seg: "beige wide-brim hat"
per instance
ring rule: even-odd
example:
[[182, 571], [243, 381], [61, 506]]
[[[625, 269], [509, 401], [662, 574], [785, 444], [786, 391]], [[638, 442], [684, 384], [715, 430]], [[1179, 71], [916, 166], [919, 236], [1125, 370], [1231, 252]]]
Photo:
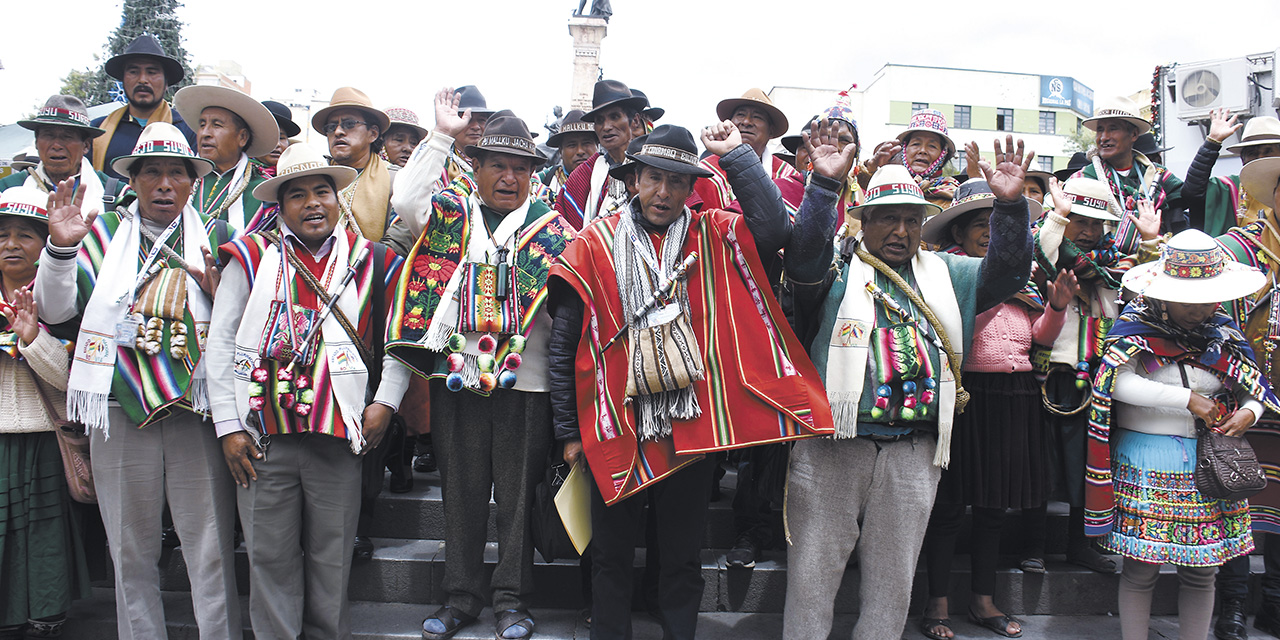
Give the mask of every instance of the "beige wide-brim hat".
[[1107, 119], [1120, 119], [1129, 122], [1137, 127], [1139, 135], [1149, 132], [1152, 127], [1150, 122], [1141, 117], [1139, 105], [1134, 101], [1126, 97], [1114, 97], [1099, 106], [1095, 111], [1093, 116], [1084, 120], [1079, 124], [1095, 132], [1099, 121]]
[[863, 212], [870, 207], [895, 204], [918, 205], [925, 207], [925, 218], [938, 214], [942, 209], [924, 198], [922, 191], [906, 167], [898, 164], [889, 164], [879, 168], [872, 177], [864, 195], [865, 199], [862, 205], [848, 208], [845, 212], [854, 219], [861, 220]]
[[49, 195], [36, 187], [16, 186], [4, 190], [0, 195], [0, 216], [11, 216], [31, 219], [43, 224], [47, 227], [48, 219], [46, 208], [48, 203]]
[[1063, 194], [1072, 202], [1070, 213], [1111, 222], [1118, 222], [1121, 220], [1109, 211], [1108, 204], [1111, 193], [1106, 183], [1091, 178], [1074, 178], [1066, 181], [1062, 187]]
[[1198, 229], [1188, 229], [1173, 236], [1161, 251], [1161, 258], [1157, 261], [1143, 264], [1128, 270], [1121, 281], [1125, 288], [1149, 298], [1175, 303], [1200, 304], [1230, 301], [1255, 293], [1267, 282], [1266, 276], [1256, 269], [1236, 261], [1211, 237]]
[[967, 180], [959, 187], [951, 205], [938, 214], [929, 218], [922, 227], [921, 239], [933, 245], [950, 245], [953, 239], [947, 234], [951, 223], [964, 214], [982, 208], [993, 209], [996, 199], [985, 179], [976, 178]]
[[1246, 147], [1267, 144], [1280, 144], [1280, 119], [1270, 116], [1259, 116], [1250, 119], [1245, 125], [1241, 134], [1241, 142], [1225, 147], [1230, 152], [1237, 152]]
[[267, 107], [239, 90], [220, 86], [191, 85], [180, 89], [174, 96], [173, 106], [190, 126], [197, 128], [204, 109], [211, 107], [223, 108], [235, 114], [245, 122], [252, 134], [250, 144], [245, 150], [247, 156], [254, 158], [264, 155], [272, 151], [278, 143], [280, 130], [275, 117]]
[[771, 121], [769, 137], [771, 139], [779, 137], [785, 134], [789, 128], [789, 123], [784, 113], [774, 105], [766, 93], [758, 88], [750, 88], [741, 97], [722, 100], [717, 104], [716, 111], [718, 118], [722, 121], [731, 119], [734, 112], [740, 106], [747, 105], [762, 109], [769, 114]]
[[374, 107], [372, 102], [365, 93], [352, 87], [341, 87], [335, 91], [328, 106], [316, 112], [311, 121], [314, 130], [322, 134], [330, 113], [336, 110], [345, 108], [356, 109], [367, 113], [379, 127], [380, 134], [385, 133], [390, 126], [390, 119], [384, 112]]
[[190, 161], [194, 168], [196, 177], [201, 177], [210, 172], [214, 166], [213, 162], [196, 156], [189, 147], [186, 137], [172, 124], [161, 121], [149, 123], [143, 130], [131, 154], [117, 158], [112, 163], [113, 170], [118, 174], [127, 176], [135, 162], [148, 158], [175, 158]]
[[1276, 185], [1280, 182], [1280, 157], [1270, 157], [1257, 159], [1245, 165], [1240, 174], [1242, 186], [1248, 194], [1263, 204], [1273, 209], [1276, 207], [1275, 194]]
[[329, 165], [324, 156], [312, 146], [304, 142], [300, 142], [291, 145], [283, 151], [276, 165], [277, 172], [276, 176], [261, 183], [253, 189], [253, 197], [264, 202], [278, 202], [278, 191], [284, 183], [294, 179], [311, 176], [329, 176], [334, 180], [336, 189], [341, 190], [347, 187], [356, 179], [358, 172], [350, 167], [338, 165]]

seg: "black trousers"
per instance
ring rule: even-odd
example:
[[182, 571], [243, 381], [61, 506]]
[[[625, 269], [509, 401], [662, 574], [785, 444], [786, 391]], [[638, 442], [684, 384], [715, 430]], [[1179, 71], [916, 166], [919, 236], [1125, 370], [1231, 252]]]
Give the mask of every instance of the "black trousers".
[[[927, 527], [924, 546], [930, 597], [937, 598], [946, 597], [950, 591], [950, 576], [957, 535], [961, 527], [965, 511], [965, 504], [935, 504]], [[974, 507], [972, 511], [972, 529], [970, 537], [971, 563], [971, 592], [978, 595], [994, 596], [1001, 530], [1005, 515], [1005, 509]]]
[[[1244, 555], [1231, 560], [1220, 566], [1217, 576], [1217, 592], [1221, 598], [1248, 598], [1249, 592], [1248, 587], [1250, 568], [1249, 555]], [[1263, 534], [1263, 553], [1265, 573], [1261, 580], [1264, 603], [1273, 604], [1280, 603], [1280, 535], [1270, 534]]]
[[693, 640], [704, 586], [700, 556], [710, 495], [707, 489], [714, 471], [713, 460], [707, 459], [693, 464], [660, 481], [647, 491], [610, 506], [606, 506], [598, 488], [592, 482], [592, 609], [591, 640], [628, 640], [632, 637], [631, 620], [633, 577], [636, 542], [642, 530], [640, 521], [647, 502], [652, 502], [650, 517], [654, 519], [661, 560], [658, 603], [665, 640]]

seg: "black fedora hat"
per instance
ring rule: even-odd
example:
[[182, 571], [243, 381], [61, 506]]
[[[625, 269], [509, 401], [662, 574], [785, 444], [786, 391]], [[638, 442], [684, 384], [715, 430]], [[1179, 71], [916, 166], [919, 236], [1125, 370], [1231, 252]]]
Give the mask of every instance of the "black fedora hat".
[[564, 137], [570, 134], [577, 133], [583, 133], [590, 134], [594, 139], [595, 135], [594, 124], [583, 119], [584, 111], [575, 109], [567, 113], [562, 120], [558, 131], [547, 139], [546, 144], [548, 147], [559, 148]]
[[692, 135], [687, 129], [674, 125], [660, 125], [652, 131], [638, 153], [627, 153], [626, 157], [634, 161], [668, 171], [700, 177], [710, 177], [712, 173], [700, 165], [697, 147]]
[[486, 99], [476, 86], [472, 85], [467, 85], [454, 90], [459, 97], [458, 114], [460, 115], [470, 108], [473, 116], [483, 116], [487, 117], [495, 115], [496, 111], [487, 107]]
[[261, 102], [271, 113], [275, 119], [280, 129], [288, 137], [293, 137], [298, 135], [301, 131], [301, 126], [296, 123], [292, 120], [292, 113], [289, 107], [280, 102], [269, 100]]
[[602, 111], [614, 106], [620, 106], [629, 107], [639, 112], [648, 108], [648, 98], [641, 96], [636, 96], [624, 83], [614, 80], [601, 80], [595, 84], [593, 93], [592, 110], [583, 115], [583, 119], [593, 122]]
[[[636, 162], [626, 157], [623, 162], [609, 169], [608, 174], [610, 177], [621, 180], [626, 176], [632, 173], [636, 166]], [[626, 154], [632, 154], [639, 153], [648, 139], [649, 134], [645, 134], [634, 138], [629, 142], [626, 150]]]
[[539, 167], [548, 159], [540, 153], [525, 122], [509, 110], [502, 110], [494, 113], [488, 120], [478, 145], [467, 145], [464, 150], [468, 157], [475, 158], [481, 152], [492, 152], [528, 158], [534, 161], [534, 166]]
[[1065, 182], [1069, 177], [1089, 164], [1089, 162], [1084, 152], [1076, 152], [1071, 157], [1066, 168], [1053, 172], [1054, 176], [1061, 182]]
[[657, 107], [653, 107], [649, 101], [646, 94], [641, 90], [632, 88], [632, 94], [645, 99], [645, 106], [640, 112], [651, 122], [659, 120], [665, 113], [665, 109]]
[[784, 136], [780, 139], [780, 143], [786, 151], [794, 157], [799, 148], [803, 143], [803, 132], [810, 129], [811, 125], [816, 121], [820, 120], [821, 116], [815, 115], [804, 126], [799, 133]]
[[105, 73], [118, 80], [123, 80], [125, 64], [129, 58], [140, 56], [146, 56], [160, 60], [165, 74], [166, 86], [173, 86], [179, 83], [185, 76], [185, 71], [181, 62], [165, 54], [158, 40], [149, 34], [143, 34], [134, 39], [122, 53], [108, 59], [104, 66]]
[[1153, 134], [1148, 132], [1139, 136], [1133, 144], [1133, 150], [1141, 153], [1145, 156], [1149, 156], [1170, 150], [1174, 147], [1162, 147], [1158, 145]]

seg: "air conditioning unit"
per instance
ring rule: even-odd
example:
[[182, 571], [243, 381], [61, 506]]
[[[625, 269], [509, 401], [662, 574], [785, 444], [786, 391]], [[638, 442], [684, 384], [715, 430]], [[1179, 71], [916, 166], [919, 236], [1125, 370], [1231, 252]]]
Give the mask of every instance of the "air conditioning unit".
[[1232, 59], [1177, 65], [1175, 71], [1177, 92], [1176, 111], [1178, 119], [1189, 122], [1208, 119], [1211, 110], [1224, 107], [1234, 113], [1248, 113], [1252, 108], [1249, 79], [1250, 69], [1248, 61], [1243, 58]]

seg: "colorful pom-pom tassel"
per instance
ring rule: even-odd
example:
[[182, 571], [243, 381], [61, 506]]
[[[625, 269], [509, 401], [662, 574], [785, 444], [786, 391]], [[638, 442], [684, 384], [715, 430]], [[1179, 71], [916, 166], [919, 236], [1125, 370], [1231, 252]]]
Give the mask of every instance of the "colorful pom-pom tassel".
[[510, 389], [514, 387], [517, 381], [517, 376], [513, 371], [505, 370], [497, 375], [498, 386], [505, 389]]
[[269, 373], [265, 368], [257, 367], [251, 372], [251, 381], [258, 383], [264, 383], [268, 381]]
[[277, 379], [281, 381], [292, 381], [294, 375], [291, 371], [283, 367], [277, 370]]
[[904, 394], [909, 395], [915, 395], [917, 388], [917, 386], [915, 381], [908, 380], [908, 381], [903, 382], [902, 386]]
[[491, 334], [486, 334], [481, 336], [478, 342], [478, 347], [481, 353], [492, 353], [496, 350], [497, 343], [496, 339]]
[[480, 373], [479, 380], [480, 389], [485, 392], [490, 392], [495, 388], [497, 383], [496, 378], [493, 373]]
[[297, 389], [307, 389], [311, 387], [311, 380], [309, 376], [303, 375], [298, 375], [295, 379], [294, 384]]
[[261, 396], [254, 397], [249, 397], [249, 408], [253, 411], [261, 411], [265, 405], [265, 398]]
[[477, 364], [481, 372], [488, 373], [493, 373], [496, 366], [496, 361], [493, 355], [489, 353], [484, 353], [477, 357]]
[[458, 353], [463, 351], [467, 345], [467, 340], [464, 334], [460, 333], [454, 333], [448, 338], [447, 347], [451, 352]]
[[295, 405], [295, 397], [293, 393], [284, 393], [279, 395], [279, 403], [282, 408], [289, 409]]
[[900, 413], [901, 419], [905, 421], [912, 421], [916, 419], [916, 413], [915, 409], [908, 407], [904, 407]]
[[886, 384], [882, 384], [877, 387], [876, 392], [877, 396], [882, 397], [888, 397], [892, 395], [892, 388]]
[[518, 353], [509, 353], [504, 359], [503, 368], [509, 370], [517, 370], [522, 364], [522, 356]]
[[878, 419], [882, 418], [885, 414], [885, 409], [878, 407], [873, 407], [870, 413], [873, 419]]
[[887, 409], [889, 405], [889, 398], [881, 396], [876, 398], [874, 405], [877, 408], [883, 409]]
[[446, 386], [450, 391], [455, 392], [461, 391], [464, 385], [463, 379], [460, 373], [455, 372], [449, 374], [446, 378]]
[[461, 372], [465, 365], [465, 357], [460, 353], [451, 353], [447, 358], [447, 364], [449, 372]]
[[527, 340], [524, 336], [518, 335], [513, 335], [508, 342], [509, 352], [518, 354], [523, 352], [526, 348]]

